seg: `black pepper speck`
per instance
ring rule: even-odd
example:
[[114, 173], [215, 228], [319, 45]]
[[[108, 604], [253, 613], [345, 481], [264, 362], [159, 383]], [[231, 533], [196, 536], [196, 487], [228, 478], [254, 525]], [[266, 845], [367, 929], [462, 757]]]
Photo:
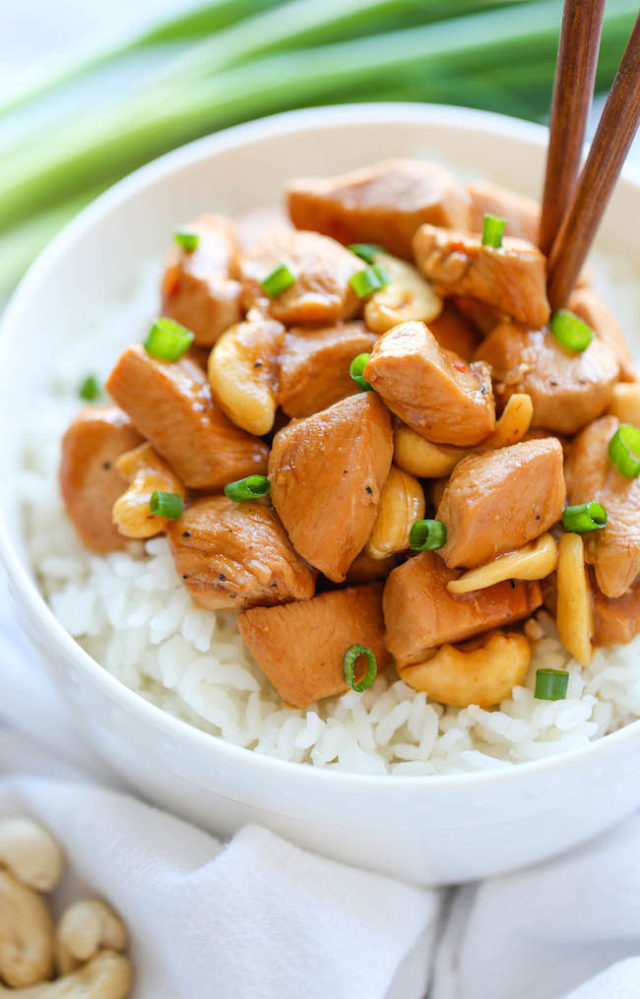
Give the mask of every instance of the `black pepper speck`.
[[183, 532], [182, 537], [184, 538], [188, 538], [191, 536], [191, 532], [187, 530]]
[[370, 486], [366, 486], [366, 492], [370, 495], [372, 495], [373, 491], [371, 487]]
[[106, 471], [110, 470], [111, 466], [111, 462], [107, 461], [105, 461], [102, 466], [105, 471]]

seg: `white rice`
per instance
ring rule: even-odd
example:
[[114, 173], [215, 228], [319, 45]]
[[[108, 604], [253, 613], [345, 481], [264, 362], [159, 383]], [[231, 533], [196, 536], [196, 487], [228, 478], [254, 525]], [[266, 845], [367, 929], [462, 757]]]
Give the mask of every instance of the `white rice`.
[[[391, 670], [363, 694], [348, 693], [301, 710], [288, 710], [251, 658], [230, 615], [197, 609], [180, 581], [164, 538], [151, 539], [134, 554], [93, 555], [82, 548], [63, 512], [57, 482], [60, 436], [78, 407], [77, 386], [89, 371], [105, 377], [122, 347], [141, 335], [154, 311], [158, 266], [154, 264], [140, 279], [129, 300], [120, 300], [105, 313], [81, 317], [36, 399], [24, 440], [24, 469], [20, 484], [30, 553], [44, 593], [63, 626], [106, 669], [126, 685], [165, 710], [214, 735], [257, 752], [297, 762], [363, 773], [440, 774], [509, 766], [581, 746], [640, 717], [640, 636], [631, 645], [598, 650], [589, 668], [583, 669], [560, 647], [552, 619], [543, 611], [527, 628], [535, 643], [531, 669], [525, 686], [514, 689], [513, 696], [496, 710], [444, 708], [404, 685]], [[535, 671], [542, 666], [570, 670], [568, 697], [558, 703], [533, 698]], [[636, 324], [639, 301], [636, 275], [615, 272], [616, 301], [631, 309], [629, 322]]]

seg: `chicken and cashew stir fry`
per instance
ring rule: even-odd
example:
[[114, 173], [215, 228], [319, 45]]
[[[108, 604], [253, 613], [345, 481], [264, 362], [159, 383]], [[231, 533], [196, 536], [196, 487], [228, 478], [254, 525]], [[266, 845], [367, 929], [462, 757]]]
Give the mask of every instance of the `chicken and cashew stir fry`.
[[[161, 286], [160, 314], [144, 341], [126, 348], [106, 381], [109, 405], [87, 405], [69, 426], [62, 443], [61, 486], [68, 513], [83, 544], [98, 554], [126, 548], [157, 534], [166, 534], [178, 575], [198, 606], [237, 614], [241, 637], [286, 704], [297, 707], [371, 685], [378, 671], [395, 667], [403, 681], [444, 704], [493, 706], [505, 700], [530, 671], [532, 627], [524, 627], [543, 605], [555, 617], [560, 640], [579, 663], [587, 665], [597, 645], [629, 642], [640, 630], [640, 385], [622, 332], [585, 275], [564, 308], [552, 313], [546, 296], [547, 261], [537, 246], [538, 208], [534, 201], [485, 182], [461, 186], [444, 168], [416, 160], [393, 160], [332, 179], [296, 179], [286, 190], [289, 219], [253, 238], [224, 217], [207, 214], [178, 229]], [[567, 690], [567, 672], [539, 670], [535, 696], [561, 699]]]

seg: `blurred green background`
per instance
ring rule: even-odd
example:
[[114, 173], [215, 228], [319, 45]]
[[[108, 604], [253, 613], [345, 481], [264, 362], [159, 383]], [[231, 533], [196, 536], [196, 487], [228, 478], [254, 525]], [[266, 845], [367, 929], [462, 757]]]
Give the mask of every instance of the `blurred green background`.
[[[4, 38], [5, 56], [0, 92], [0, 296], [6, 296], [35, 254], [71, 216], [105, 187], [148, 160], [184, 142], [235, 123], [292, 108], [329, 103], [388, 100], [423, 101], [466, 105], [539, 121], [547, 118], [562, 10], [562, 0], [293, 0], [287, 3], [270, 0], [169, 0], [143, 5], [133, 18], [124, 2], [112, 0], [107, 17], [92, 21], [84, 5], [75, 9], [87, 21], [73, 45], [59, 38], [61, 11], [57, 4], [48, 37], [44, 0], [24, 0], [18, 11], [0, 8], [0, 35]], [[608, 0], [597, 83], [600, 93], [609, 87], [637, 12], [637, 0]], [[73, 19], [75, 8], [66, 6], [67, 16]]]

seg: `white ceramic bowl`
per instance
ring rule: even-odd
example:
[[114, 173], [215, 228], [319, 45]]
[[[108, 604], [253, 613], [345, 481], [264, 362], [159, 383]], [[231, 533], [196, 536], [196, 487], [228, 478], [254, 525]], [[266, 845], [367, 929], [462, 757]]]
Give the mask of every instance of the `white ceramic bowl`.
[[[7, 567], [16, 610], [70, 704], [85, 738], [142, 796], [225, 836], [247, 822], [262, 823], [299, 844], [334, 858], [423, 883], [445, 883], [481, 877], [531, 863], [568, 848], [607, 828], [640, 805], [640, 721], [579, 751], [538, 762], [485, 773], [435, 777], [360, 776], [283, 762], [230, 745], [170, 716], [126, 688], [91, 659], [63, 630], [38, 592], [24, 551], [16, 490], [21, 414], [28, 408], [34, 376], [65, 333], [70, 318], [90, 302], [111, 302], [129, 285], [139, 259], [156, 255], [176, 222], [208, 209], [231, 213], [279, 197], [285, 180], [295, 174], [329, 174], [395, 155], [416, 155], [447, 161], [468, 174], [484, 176], [538, 195], [544, 160], [545, 129], [511, 119], [457, 108], [388, 104], [321, 109], [291, 113], [233, 129], [191, 144], [145, 167], [102, 196], [59, 235], [31, 269], [7, 310], [0, 340], [0, 470], [0, 554]], [[640, 256], [640, 184], [629, 177], [620, 183], [602, 232], [602, 240]]]

